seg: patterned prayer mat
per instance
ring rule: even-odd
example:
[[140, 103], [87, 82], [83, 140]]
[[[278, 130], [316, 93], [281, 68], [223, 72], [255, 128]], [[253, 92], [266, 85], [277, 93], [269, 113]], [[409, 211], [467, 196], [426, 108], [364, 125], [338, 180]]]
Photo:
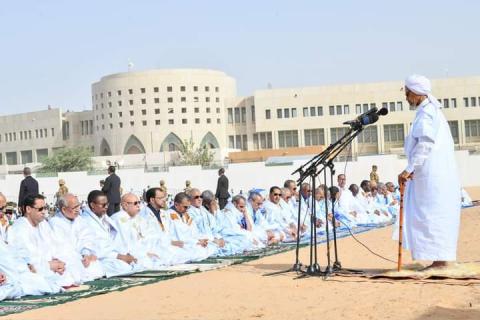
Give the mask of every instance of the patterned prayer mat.
[[[78, 287], [73, 288], [61, 293], [52, 295], [32, 296], [28, 296], [15, 300], [10, 300], [0, 301], [0, 316], [16, 313], [20, 313], [29, 310], [66, 303], [80, 299], [116, 291], [122, 291], [129, 288], [146, 285], [198, 272], [202, 272], [221, 268], [262, 258], [263, 257], [277, 254], [289, 251], [295, 248], [296, 242], [284, 243], [258, 250], [249, 252], [244, 254], [225, 257], [212, 257], [196, 263], [171, 266], [161, 270], [150, 271], [146, 271], [126, 276], [95, 280]], [[356, 234], [384, 227], [389, 224], [369, 226], [357, 227], [351, 231]], [[351, 235], [347, 229], [337, 229], [337, 238], [342, 238]], [[317, 240], [318, 244], [326, 242], [326, 234], [318, 233]], [[300, 246], [305, 246], [309, 244], [310, 239], [303, 239]]]

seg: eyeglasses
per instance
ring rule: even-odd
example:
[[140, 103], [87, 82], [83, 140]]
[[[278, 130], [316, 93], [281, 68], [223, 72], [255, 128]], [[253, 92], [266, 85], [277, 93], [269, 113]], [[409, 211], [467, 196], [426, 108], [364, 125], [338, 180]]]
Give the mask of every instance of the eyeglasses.
[[195, 196], [194, 195], [193, 199], [199, 199], [202, 197], [199, 195]]
[[41, 211], [47, 210], [46, 209], [46, 207], [44, 206], [42, 207], [37, 208], [35, 207], [31, 207], [31, 208], [35, 209], [40, 212]]
[[109, 203], [108, 202], [104, 203], [99, 203], [95, 202], [96, 204], [104, 208], [108, 207], [109, 205]]
[[140, 205], [141, 202], [139, 201], [136, 201], [132, 202], [126, 202], [127, 204], [137, 206], [135, 205]]
[[281, 196], [281, 193], [274, 193], [273, 196]]

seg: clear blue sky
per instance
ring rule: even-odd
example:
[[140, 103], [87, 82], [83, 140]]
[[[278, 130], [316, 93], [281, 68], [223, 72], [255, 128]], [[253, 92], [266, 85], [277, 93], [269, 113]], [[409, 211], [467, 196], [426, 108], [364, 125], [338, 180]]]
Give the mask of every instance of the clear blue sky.
[[6, 114], [43, 109], [48, 105], [59, 106], [64, 109], [81, 110], [90, 108], [90, 85], [106, 74], [126, 71], [129, 59], [135, 64], [134, 70], [190, 67], [219, 69], [236, 78], [239, 95], [251, 95], [255, 89], [266, 88], [269, 82], [274, 88], [404, 79], [407, 75], [414, 72], [434, 77], [452, 76], [480, 75], [480, 1], [388, 1], [266, 1], [262, 0], [222, 1], [140, 1], [103, 1], [20, 0], [4, 2], [0, 8], [0, 114]]

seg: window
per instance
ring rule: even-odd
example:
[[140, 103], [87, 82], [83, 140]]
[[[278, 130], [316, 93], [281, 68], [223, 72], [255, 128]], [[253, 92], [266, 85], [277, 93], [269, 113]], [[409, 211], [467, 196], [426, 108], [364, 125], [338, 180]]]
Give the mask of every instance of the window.
[[132, 110], [129, 111], [131, 117], [132, 116], [134, 115], [134, 111]]
[[396, 111], [403, 111], [403, 103], [401, 101], [397, 101]]
[[207, 86], [205, 86], [205, 92], [209, 92], [209, 87]]
[[443, 107], [445, 108], [449, 108], [449, 99], [443, 99]]
[[277, 112], [277, 118], [279, 119], [283, 118], [283, 116], [282, 109], [278, 109], [276, 110]]
[[363, 104], [363, 108], [362, 112], [364, 113], [368, 111], [369, 109], [368, 104]]
[[342, 113], [342, 107], [341, 105], [337, 105], [336, 108], [336, 113], [337, 115], [341, 115]]
[[129, 100], [129, 105], [133, 105], [133, 100]]
[[240, 123], [240, 108], [236, 107], [235, 109], [234, 107], [234, 122], [236, 123]]
[[133, 127], [134, 125], [134, 121], [130, 121], [130, 126]]
[[[54, 133], [55, 133], [54, 128], [51, 128], [51, 136], [54, 137], [55, 136]], [[27, 135], [25, 131], [25, 133], [25, 138]], [[88, 126], [88, 122], [86, 122], [87, 124]]]
[[347, 131], [347, 128], [343, 127], [338, 127], [336, 128], [332, 128], [330, 129], [330, 133], [331, 137], [330, 138], [332, 143], [337, 141], [343, 136], [344, 136]]
[[305, 146], [325, 145], [324, 130], [325, 129], [305, 129], [304, 132], [304, 138]]
[[174, 108], [168, 108], [168, 114], [173, 114], [174, 112]]
[[155, 114], [160, 114], [160, 110], [161, 109], [157, 108], [154, 110]]
[[271, 113], [270, 109], [266, 109], [265, 112], [265, 118], [267, 119], [271, 119]]
[[130, 95], [133, 94], [133, 89], [128, 89], [128, 92]]
[[112, 118], [112, 113], [109, 113], [109, 118]]
[[111, 122], [109, 125], [110, 130], [111, 129], [113, 129], [113, 124]]
[[118, 112], [118, 116], [121, 117], [122, 117], [122, 112]]
[[104, 105], [105, 104], [101, 103], [101, 107], [103, 110], [104, 106]]
[[310, 107], [310, 115], [311, 117], [316, 116], [316, 107]]
[[105, 130], [105, 125], [103, 123], [101, 127], [102, 127], [102, 130]]
[[121, 122], [119, 122], [119, 128], [123, 128], [123, 123]]
[[141, 88], [141, 92], [143, 95], [146, 91], [145, 88]]
[[389, 105], [389, 110], [390, 112], [394, 112], [395, 110], [395, 102], [390, 102]]
[[480, 120], [465, 120], [465, 129], [466, 141], [467, 143], [474, 142], [479, 142], [480, 140]]
[[456, 108], [457, 107], [456, 98], [452, 98], [451, 100], [451, 104], [452, 108]]
[[172, 92], [173, 90], [172, 86], [167, 86], [167, 92]]
[[194, 113], [199, 113], [199, 108], [197, 107], [194, 108]]
[[198, 97], [194, 97], [194, 102], [199, 102], [199, 98]]
[[270, 132], [258, 132], [253, 134], [253, 147], [255, 150], [268, 149], [272, 149], [273, 146], [272, 141], [272, 133]]
[[218, 97], [216, 97], [215, 100], [216, 103], [219, 103], [220, 102], [220, 98]]
[[219, 87], [217, 87], [219, 86], [215, 87], [215, 92], [219, 92]]
[[241, 110], [241, 121], [242, 123], [246, 123], [246, 107], [242, 107]]
[[384, 125], [384, 139], [386, 144], [398, 146], [403, 146], [404, 138], [404, 128], [403, 124], [392, 124], [390, 125]]
[[198, 86], [194, 86], [193, 89], [194, 92], [198, 92]]
[[448, 122], [452, 136], [453, 139], [455, 144], [458, 144], [459, 142], [459, 134], [458, 125], [458, 121], [448, 121]]
[[291, 117], [293, 118], [297, 117], [297, 110], [296, 108], [292, 108], [291, 111]]
[[463, 98], [464, 102], [464, 107], [469, 107], [469, 101], [467, 97], [465, 97]]
[[323, 106], [318, 106], [317, 109], [317, 116], [323, 116]]
[[155, 121], [155, 125], [160, 125], [160, 120], [158, 119], [156, 120]]
[[110, 102], [108, 102], [109, 109], [110, 108], [112, 107], [112, 103]]
[[120, 96], [122, 95], [122, 91], [121, 90], [117, 90], [117, 95]]
[[241, 135], [236, 135], [235, 138], [235, 148], [237, 149], [241, 149]]
[[206, 113], [210, 113], [211, 111], [211, 110], [208, 106], [206, 109]]
[[159, 87], [154, 87], [154, 92], [157, 93], [159, 92]]
[[118, 103], [117, 103], [120, 108], [122, 105], [122, 101], [119, 100]]
[[229, 148], [234, 149], [235, 147], [235, 140], [233, 135], [231, 135], [227, 138], [229, 138]]
[[186, 102], [186, 97], [181, 97], [181, 102]]
[[329, 106], [329, 115], [333, 116], [334, 114], [335, 116], [335, 107], [333, 106]]
[[186, 87], [184, 86], [180, 86], [180, 90], [181, 92], [185, 92], [186, 91]]
[[111, 92], [109, 90], [108, 95], [108, 97], [111, 97]]
[[167, 100], [168, 103], [173, 103], [173, 97], [168, 97]]
[[[232, 108], [228, 108], [227, 111], [227, 121], [229, 124], [233, 123], [233, 112]], [[197, 107], [196, 109], [198, 109]]]
[[104, 114], [101, 114], [101, 119], [104, 119]]
[[169, 124], [173, 125], [174, 123], [174, 119], [169, 119], [168, 122]]
[[343, 108], [343, 113], [345, 114], [349, 114], [350, 112], [349, 105], [344, 105]]
[[141, 99], [141, 104], [146, 104], [146, 99], [144, 98]]
[[471, 97], [470, 101], [471, 99], [471, 107], [476, 107], [477, 103], [476, 97]]
[[200, 123], [200, 119], [199, 118], [195, 118], [195, 124], [199, 124]]
[[161, 101], [160, 100], [159, 98], [154, 98], [154, 103], [157, 104]]
[[287, 130], [285, 131], [278, 131], [278, 135], [279, 145], [280, 148], [293, 147], [298, 147], [298, 131], [296, 130]]
[[357, 114], [361, 114], [362, 112], [362, 108], [361, 104], [357, 104], [355, 105], [356, 113]]
[[187, 124], [187, 119], [182, 119], [182, 124]]
[[187, 108], [183, 107], [182, 109], [181, 107], [181, 113], [186, 113], [187, 112]]
[[219, 114], [220, 112], [220, 108], [216, 108], [216, 113]]
[[248, 144], [247, 135], [242, 135], [242, 150], [247, 150], [248, 148]]
[[210, 124], [211, 122], [211, 118], [207, 118], [206, 120], [207, 124]]
[[103, 98], [103, 93], [100, 93], [100, 98]]
[[359, 134], [358, 139], [358, 143], [363, 144], [377, 144], [378, 140], [377, 131], [377, 126], [368, 126], [364, 128], [364, 130]]
[[205, 97], [205, 101], [207, 102], [210, 102], [210, 97]]
[[217, 118], [217, 124], [220, 124], [221, 122], [220, 118]]
[[141, 113], [142, 111], [142, 115], [146, 115], [147, 114], [147, 110], [146, 109], [142, 109]]
[[303, 117], [308, 117], [309, 115], [309, 109], [308, 107], [304, 107], [303, 110]]

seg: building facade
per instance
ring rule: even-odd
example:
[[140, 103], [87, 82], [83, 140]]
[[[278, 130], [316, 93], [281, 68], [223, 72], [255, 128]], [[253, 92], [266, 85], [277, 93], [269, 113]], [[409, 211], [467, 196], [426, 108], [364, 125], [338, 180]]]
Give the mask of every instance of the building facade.
[[[82, 145], [91, 148], [97, 156], [158, 153], [179, 150], [186, 139], [191, 140], [197, 145], [225, 151], [240, 150], [258, 150], [322, 145], [328, 145], [342, 136], [348, 128], [343, 122], [350, 120], [374, 107], [388, 109], [389, 113], [373, 125], [366, 127], [352, 145], [351, 152], [357, 155], [394, 153], [401, 152], [405, 137], [408, 133], [415, 111], [411, 110], [406, 102], [402, 81], [283, 89], [258, 90], [248, 97], [237, 97], [235, 80], [223, 72], [197, 69], [174, 69], [122, 73], [105, 76], [92, 85], [92, 110], [77, 112], [62, 112], [59, 108], [0, 117], [0, 165], [19, 165], [39, 162], [59, 148]], [[432, 80], [433, 94], [442, 102], [457, 148], [475, 149], [480, 146], [480, 77], [463, 77]]]

